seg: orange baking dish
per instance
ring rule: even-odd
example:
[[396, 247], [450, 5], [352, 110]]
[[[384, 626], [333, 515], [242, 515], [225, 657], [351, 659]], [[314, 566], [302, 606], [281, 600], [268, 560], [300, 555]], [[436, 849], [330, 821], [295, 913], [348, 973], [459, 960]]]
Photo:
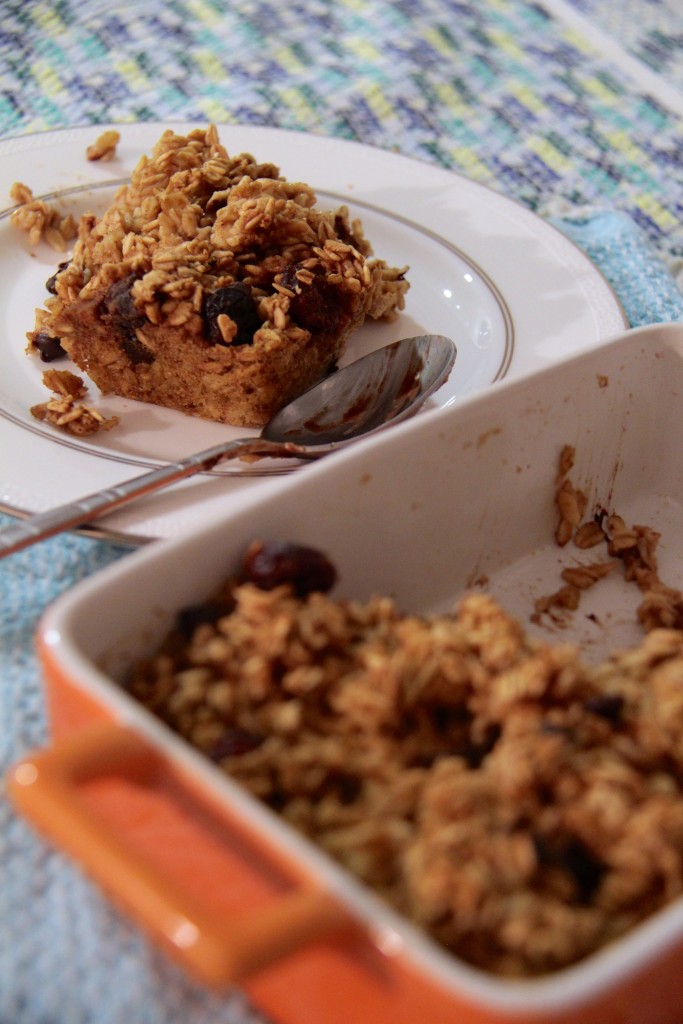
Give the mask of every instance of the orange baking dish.
[[[153, 650], [181, 608], [199, 602], [234, 570], [254, 537], [303, 543], [326, 552], [339, 571], [338, 594], [365, 599], [375, 592], [390, 595], [408, 611], [441, 610], [471, 586], [486, 587], [509, 611], [528, 622], [534, 595], [557, 576], [557, 548], [553, 545], [553, 481], [559, 451], [567, 443], [577, 448], [576, 470], [590, 501], [651, 523], [662, 533], [661, 576], [677, 587], [683, 582], [683, 452], [680, 445], [660, 443], [674, 430], [683, 387], [683, 326], [671, 325], [633, 330], [596, 350], [408, 423], [286, 478], [264, 482], [258, 492], [193, 535], [150, 545], [71, 590], [47, 610], [38, 635], [53, 735], [50, 748], [26, 756], [9, 779], [10, 794], [20, 811], [71, 855], [187, 970], [213, 988], [244, 987], [258, 1006], [284, 1024], [412, 1024], [421, 1018], [433, 1024], [534, 1024], [680, 1024], [683, 1001], [683, 900], [674, 902], [617, 942], [570, 968], [528, 982], [498, 979], [453, 958], [133, 701], [120, 685], [132, 660]], [[608, 594], [611, 626], [597, 637], [588, 613], [560, 638], [581, 642], [592, 656], [639, 639], [631, 605], [615, 584]]]

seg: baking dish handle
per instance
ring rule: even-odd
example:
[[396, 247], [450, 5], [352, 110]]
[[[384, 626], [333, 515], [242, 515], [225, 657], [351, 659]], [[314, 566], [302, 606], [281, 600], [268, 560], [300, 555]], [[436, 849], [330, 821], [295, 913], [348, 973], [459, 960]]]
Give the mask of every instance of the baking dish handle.
[[129, 846], [121, 836], [79, 796], [79, 786], [108, 774], [148, 780], [163, 767], [164, 759], [135, 731], [110, 722], [93, 726], [56, 742], [52, 747], [30, 755], [14, 767], [8, 779], [8, 793], [19, 810], [60, 847], [80, 861], [88, 872], [192, 973], [212, 986], [221, 988], [237, 982], [307, 944], [346, 931], [359, 931], [359, 923], [327, 892], [311, 883], [275, 896], [268, 904], [226, 920], [225, 914], [211, 909], [177, 886]]

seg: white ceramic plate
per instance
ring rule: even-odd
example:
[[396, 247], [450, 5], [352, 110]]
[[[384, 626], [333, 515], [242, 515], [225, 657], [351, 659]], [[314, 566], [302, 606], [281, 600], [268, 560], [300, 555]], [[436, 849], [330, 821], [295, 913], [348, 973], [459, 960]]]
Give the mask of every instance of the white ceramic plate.
[[[367, 324], [352, 339], [344, 362], [398, 338], [423, 333], [440, 333], [454, 338], [459, 356], [451, 378], [430, 403], [432, 408], [450, 404], [505, 377], [527, 375], [616, 334], [626, 326], [618, 300], [594, 265], [565, 237], [517, 203], [450, 172], [396, 154], [350, 142], [266, 128], [220, 126], [220, 138], [231, 153], [249, 151], [259, 160], [275, 162], [287, 179], [307, 181], [317, 192], [320, 205], [349, 205], [352, 215], [359, 216], [377, 255], [394, 265], [408, 265], [411, 285], [404, 313], [392, 324]], [[2, 454], [0, 507], [16, 514], [40, 511], [115, 484], [157, 464], [200, 450], [227, 438], [245, 436], [246, 431], [188, 417], [157, 407], [93, 393], [90, 400], [106, 415], [118, 414], [122, 422], [114, 431], [80, 439], [64, 435], [32, 418], [29, 407], [48, 398], [40, 378], [47, 365], [25, 355], [25, 332], [33, 326], [34, 309], [46, 299], [45, 283], [61, 258], [45, 244], [34, 246], [9, 221], [10, 205], [0, 215], [0, 447]], [[0, 143], [0, 195], [8, 195], [12, 181], [23, 181], [39, 196], [78, 216], [87, 210], [103, 212], [138, 160], [168, 127], [184, 133], [192, 126], [167, 123], [116, 125], [122, 137], [114, 160], [103, 164], [86, 161], [85, 150], [105, 126], [70, 129], [10, 139]], [[109, 535], [134, 540], [175, 535], [199, 523], [223, 502], [235, 503], [265, 481], [239, 464], [229, 464], [222, 472], [197, 478], [111, 514], [101, 525]]]

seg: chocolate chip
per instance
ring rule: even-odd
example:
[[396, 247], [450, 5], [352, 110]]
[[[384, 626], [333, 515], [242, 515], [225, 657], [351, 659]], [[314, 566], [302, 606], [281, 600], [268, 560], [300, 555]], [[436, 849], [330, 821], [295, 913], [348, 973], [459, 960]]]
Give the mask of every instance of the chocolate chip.
[[478, 769], [494, 748], [500, 736], [501, 730], [498, 725], [489, 726], [479, 742], [473, 742], [471, 729], [472, 719], [470, 713], [458, 703], [451, 706], [436, 705], [428, 710], [426, 724], [422, 713], [410, 713], [406, 707], [403, 712], [401, 724], [398, 728], [398, 735], [408, 739], [423, 729], [425, 724], [434, 731], [434, 742], [420, 747], [411, 758], [411, 766], [429, 768], [445, 757], [457, 757], [466, 762], [469, 768]]
[[209, 755], [213, 761], [218, 762], [228, 757], [241, 756], [259, 747], [263, 741], [264, 737], [255, 734], [238, 726], [233, 726], [225, 729], [214, 745]]
[[610, 695], [604, 694], [588, 698], [584, 703], [584, 708], [591, 713], [599, 716], [615, 724], [619, 721], [624, 707], [624, 699], [621, 695], [615, 694]]
[[434, 704], [429, 711], [429, 715], [432, 726], [435, 731], [442, 736], [446, 734], [450, 733], [454, 730], [460, 734], [462, 724], [470, 721], [470, 716], [461, 706], [457, 704], [453, 706], [440, 704]]
[[145, 363], [149, 364], [154, 362], [155, 358], [154, 354], [134, 335], [125, 337], [122, 339], [122, 347], [132, 363], [135, 364]]
[[332, 588], [337, 578], [336, 570], [325, 556], [315, 549], [290, 543], [255, 543], [248, 550], [244, 560], [244, 572], [246, 580], [253, 583], [262, 590], [270, 590], [284, 584], [289, 584], [298, 596], [304, 596], [313, 591], [326, 592]]
[[578, 888], [579, 900], [585, 903], [589, 902], [596, 890], [603, 876], [605, 869], [604, 864], [594, 856], [588, 848], [578, 839], [571, 839], [563, 850], [561, 861], [574, 879]]
[[335, 335], [344, 327], [351, 315], [352, 293], [341, 293], [338, 286], [328, 281], [322, 267], [318, 267], [313, 270], [313, 280], [308, 283], [301, 282], [297, 276], [297, 271], [301, 268], [299, 264], [290, 264], [281, 274], [280, 283], [294, 294], [290, 300], [289, 313], [295, 323], [314, 334]]
[[69, 266], [70, 262], [68, 260], [59, 264], [56, 271], [46, 282], [45, 288], [52, 294], [56, 294], [56, 285], [59, 275]]
[[132, 294], [132, 289], [137, 279], [136, 274], [130, 274], [114, 282], [108, 289], [103, 302], [105, 313], [110, 319], [113, 325], [117, 327], [124, 326], [134, 328], [142, 326], [146, 319], [145, 315], [135, 304]]
[[356, 241], [348, 227], [347, 219], [337, 212], [334, 219], [334, 230], [337, 237], [344, 242], [351, 245], [355, 245]]
[[346, 773], [340, 770], [330, 772], [325, 784], [325, 789], [326, 793], [333, 792], [336, 794], [341, 804], [346, 805], [352, 804], [360, 795], [362, 788], [362, 783], [358, 776]]
[[132, 288], [137, 278], [135, 274], [131, 274], [112, 284], [105, 295], [100, 312], [101, 319], [112, 327], [119, 337], [121, 346], [133, 364], [154, 362], [155, 356], [137, 336], [137, 329], [142, 327], [147, 321], [146, 315], [135, 306], [132, 294]]
[[189, 640], [198, 627], [205, 624], [214, 625], [218, 620], [231, 613], [234, 609], [234, 602], [218, 600], [186, 607], [179, 612], [176, 619], [176, 628]]
[[32, 345], [38, 352], [42, 361], [47, 362], [51, 362], [66, 356], [66, 352], [62, 347], [60, 339], [45, 332], [39, 332], [32, 338]]
[[577, 890], [577, 899], [584, 904], [589, 902], [597, 889], [605, 871], [605, 865], [575, 836], [545, 837], [535, 834], [532, 838], [538, 861], [542, 864], [553, 865], [564, 869], [574, 880]]
[[480, 767], [483, 761], [494, 748], [500, 736], [501, 730], [499, 725], [488, 726], [485, 736], [479, 744], [472, 744], [465, 754], [468, 765], [472, 768], [476, 768]]
[[223, 314], [228, 316], [237, 326], [237, 332], [230, 344], [240, 345], [251, 344], [255, 333], [261, 326], [261, 321], [258, 315], [257, 305], [250, 287], [242, 282], [236, 282], [205, 294], [203, 301], [202, 312], [206, 336], [211, 343], [222, 345], [226, 344], [218, 324], [218, 317]]

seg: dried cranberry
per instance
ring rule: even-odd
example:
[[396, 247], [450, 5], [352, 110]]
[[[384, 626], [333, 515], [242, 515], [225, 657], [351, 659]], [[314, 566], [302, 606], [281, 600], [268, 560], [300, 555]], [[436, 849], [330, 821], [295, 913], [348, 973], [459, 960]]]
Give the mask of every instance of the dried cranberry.
[[289, 584], [297, 595], [301, 597], [313, 591], [326, 592], [332, 588], [337, 578], [336, 570], [325, 556], [315, 549], [290, 543], [273, 543], [254, 543], [247, 552], [244, 561], [245, 578], [263, 590], [271, 590], [280, 585]]
[[42, 361], [47, 362], [51, 362], [64, 357], [66, 353], [62, 346], [59, 338], [52, 336], [45, 332], [38, 332], [33, 338], [32, 342], [33, 346], [38, 352]]
[[121, 346], [133, 364], [154, 362], [155, 356], [140, 340], [137, 335], [137, 329], [147, 322], [147, 318], [135, 305], [132, 294], [132, 287], [137, 279], [135, 274], [131, 274], [112, 284], [105, 295], [100, 312], [101, 319], [117, 332], [121, 340]]
[[264, 737], [255, 734], [238, 726], [233, 726], [225, 729], [214, 745], [209, 755], [213, 761], [218, 762], [227, 757], [241, 756], [259, 747], [263, 741]]
[[289, 308], [291, 318], [300, 326], [314, 334], [335, 335], [344, 327], [351, 315], [352, 293], [341, 293], [337, 285], [328, 281], [322, 267], [317, 267], [313, 272], [313, 280], [309, 283], [302, 283], [297, 277], [297, 272], [300, 268], [300, 264], [289, 264], [281, 274], [280, 283], [293, 293]]
[[243, 345], [252, 343], [254, 334], [261, 326], [261, 321], [258, 315], [257, 305], [250, 287], [242, 282], [236, 282], [205, 294], [203, 302], [202, 313], [207, 338], [213, 344], [226, 345], [218, 324], [218, 317], [223, 314], [228, 316], [237, 326], [237, 333], [230, 344]]
[[57, 280], [62, 271], [66, 269], [69, 265], [71, 261], [67, 260], [59, 264], [56, 271], [46, 282], [45, 288], [52, 294], [56, 294], [56, 286]]

